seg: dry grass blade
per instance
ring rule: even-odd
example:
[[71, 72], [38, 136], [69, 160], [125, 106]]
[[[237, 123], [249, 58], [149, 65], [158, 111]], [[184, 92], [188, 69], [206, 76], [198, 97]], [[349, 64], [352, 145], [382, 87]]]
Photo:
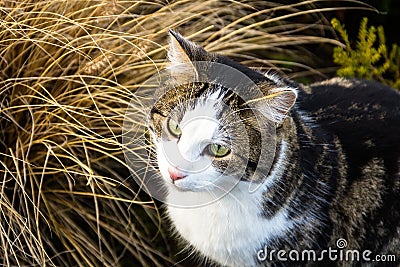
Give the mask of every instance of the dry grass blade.
[[[0, 1], [0, 248], [0, 266], [164, 266], [173, 264], [172, 256], [176, 253], [176, 248], [168, 238], [156, 204], [141, 192], [130, 176], [122, 154], [122, 127], [126, 108], [136, 88], [165, 65], [166, 37], [169, 28], [176, 28], [211, 51], [218, 52], [243, 60], [248, 64], [262, 65], [272, 68], [289, 62], [300, 71], [312, 70], [313, 54], [304, 45], [324, 42], [336, 44], [329, 36], [333, 32], [319, 12], [328, 9], [312, 6], [325, 1], [307, 1], [288, 6], [266, 1], [162, 1], [133, 1], [103, 0], [91, 1], [37, 0], [17, 1]], [[355, 1], [338, 1], [354, 6], [370, 8]]]

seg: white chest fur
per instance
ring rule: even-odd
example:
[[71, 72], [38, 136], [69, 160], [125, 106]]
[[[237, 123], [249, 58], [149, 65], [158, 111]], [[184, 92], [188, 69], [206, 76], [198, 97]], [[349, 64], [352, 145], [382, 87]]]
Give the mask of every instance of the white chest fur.
[[[257, 266], [257, 252], [271, 237], [283, 235], [293, 225], [291, 221], [287, 220], [287, 213], [285, 209], [279, 212], [273, 217], [269, 219], [264, 218], [261, 214], [262, 208], [262, 197], [261, 190], [251, 193], [246, 182], [241, 182], [230, 193], [221, 199], [215, 202], [202, 207], [192, 208], [186, 208], [168, 207], [168, 214], [174, 225], [178, 233], [196, 249], [205, 256], [212, 259], [225, 266]], [[184, 198], [186, 193], [193, 194], [188, 192], [181, 192], [177, 191], [170, 194], [170, 198]], [[207, 197], [207, 193], [195, 193], [197, 197]]]

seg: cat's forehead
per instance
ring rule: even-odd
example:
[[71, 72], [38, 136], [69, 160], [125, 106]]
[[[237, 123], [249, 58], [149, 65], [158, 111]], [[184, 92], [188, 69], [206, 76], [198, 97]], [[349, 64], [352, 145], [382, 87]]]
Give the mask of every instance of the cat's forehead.
[[185, 114], [188, 118], [195, 116], [205, 116], [214, 117], [217, 115], [217, 111], [222, 111], [225, 104], [230, 105], [225, 101], [228, 96], [228, 90], [217, 84], [205, 83], [192, 83], [190, 84], [182, 85], [169, 90], [158, 100], [154, 106], [152, 111], [160, 114], [166, 117], [180, 117], [181, 120]]

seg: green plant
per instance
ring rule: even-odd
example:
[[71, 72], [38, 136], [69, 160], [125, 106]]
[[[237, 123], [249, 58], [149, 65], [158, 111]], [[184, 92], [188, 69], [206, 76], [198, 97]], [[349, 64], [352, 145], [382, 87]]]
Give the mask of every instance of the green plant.
[[341, 66], [336, 73], [340, 76], [362, 78], [365, 79], [374, 79], [395, 88], [400, 88], [400, 49], [397, 44], [393, 44], [390, 51], [388, 49], [386, 45], [384, 30], [382, 26], [375, 27], [373, 26], [368, 27], [368, 19], [364, 17], [361, 22], [357, 42], [354, 50], [351, 44], [345, 27], [336, 18], [331, 21], [333, 28], [339, 33], [343, 40], [345, 45], [344, 47], [335, 47], [333, 55], [334, 62]]

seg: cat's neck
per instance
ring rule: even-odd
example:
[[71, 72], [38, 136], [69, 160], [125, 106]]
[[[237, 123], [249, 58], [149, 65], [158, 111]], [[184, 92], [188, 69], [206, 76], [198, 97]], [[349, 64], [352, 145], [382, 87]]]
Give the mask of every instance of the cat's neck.
[[[168, 213], [179, 233], [188, 240], [200, 251], [206, 252], [211, 244], [215, 247], [221, 246], [220, 252], [231, 250], [241, 256], [248, 262], [255, 259], [246, 259], [244, 255], [253, 255], [266, 244], [290, 246], [294, 244], [300, 244], [305, 248], [316, 248], [315, 239], [309, 236], [323, 236], [323, 232], [327, 218], [326, 207], [330, 199], [330, 175], [337, 174], [338, 169], [325, 168], [329, 161], [337, 162], [340, 150], [327, 145], [329, 141], [334, 143], [332, 136], [320, 132], [305, 115], [293, 111], [277, 131], [277, 148], [273, 166], [267, 177], [256, 192], [249, 190], [249, 181], [242, 181], [226, 195], [222, 198], [201, 207], [185, 209], [169, 206]], [[170, 187], [168, 198], [170, 202], [189, 201], [192, 197], [195, 202], [200, 198], [207, 201], [213, 199], [208, 192], [183, 192]], [[226, 259], [228, 255], [215, 255], [214, 259], [220, 257]], [[241, 242], [233, 242], [231, 238], [235, 238]], [[322, 167], [315, 169], [321, 163]], [[249, 226], [254, 230], [249, 232]], [[218, 237], [213, 241], [213, 236]]]

